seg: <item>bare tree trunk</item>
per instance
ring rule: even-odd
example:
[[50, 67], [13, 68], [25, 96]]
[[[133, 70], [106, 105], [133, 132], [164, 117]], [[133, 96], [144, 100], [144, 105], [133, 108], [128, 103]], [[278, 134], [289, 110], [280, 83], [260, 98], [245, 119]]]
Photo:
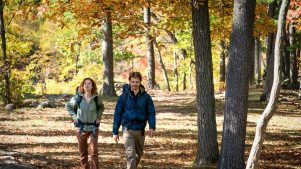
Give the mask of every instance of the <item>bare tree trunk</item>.
[[198, 115], [197, 121], [198, 125], [198, 145], [196, 157], [194, 163], [195, 166], [204, 166], [216, 164], [218, 157], [218, 151], [217, 134], [215, 112], [215, 103], [214, 92], [212, 60], [211, 46], [210, 31], [209, 10], [208, 5], [208, 0], [192, 0], [192, 12], [193, 34], [194, 40], [193, 38], [195, 52], [196, 76], [197, 102], [196, 106]]
[[297, 81], [298, 77], [298, 61], [296, 53], [296, 48], [294, 47], [293, 46], [297, 45], [296, 44], [294, 35], [296, 31], [296, 30], [293, 24], [290, 24], [289, 29], [290, 44], [291, 48], [290, 53], [290, 84], [291, 82], [290, 87], [292, 89], [298, 89], [299, 85], [299, 82]]
[[114, 81], [113, 62], [113, 46], [112, 27], [111, 15], [110, 11], [107, 11], [107, 13], [106, 17], [104, 21], [103, 30], [104, 38], [102, 44], [103, 67], [103, 78], [102, 95], [107, 96], [116, 96], [116, 92], [114, 86]]
[[176, 91], [179, 91], [178, 78], [177, 62], [177, 54], [175, 50], [173, 56], [174, 54], [174, 70], [173, 70], [175, 78], [175, 85]]
[[10, 92], [10, 79], [9, 81], [10, 75], [10, 63], [9, 63], [6, 51], [6, 42], [5, 31], [4, 22], [3, 11], [4, 9], [3, 0], [0, 0], [0, 31], [2, 43], [1, 46], [2, 57], [3, 65], [2, 71], [3, 69], [3, 73], [5, 84], [5, 95], [3, 100], [5, 104], [10, 103], [12, 103]]
[[269, 121], [272, 117], [276, 111], [277, 107], [277, 103], [281, 87], [281, 55], [283, 54], [281, 50], [282, 49], [281, 45], [282, 45], [283, 28], [285, 25], [285, 21], [289, 4], [290, 0], [283, 0], [281, 6], [279, 13], [277, 31], [275, 46], [275, 50], [274, 55], [275, 53], [274, 62], [274, 73], [273, 84], [268, 104], [263, 113], [258, 121], [256, 128], [256, 131], [254, 140], [249, 156], [247, 163], [246, 169], [256, 169], [257, 167], [260, 156], [260, 152], [264, 139], [265, 135], [265, 131]]
[[76, 56], [76, 62], [75, 60], [76, 63], [75, 68], [75, 72], [74, 76], [76, 76], [78, 73], [78, 65], [79, 59], [81, 48], [81, 42], [76, 43], [78, 44], [78, 50]]
[[249, 86], [249, 74], [250, 72], [248, 66], [250, 56], [254, 48], [252, 48], [253, 34], [256, 0], [247, 0], [243, 1], [239, 0], [234, 0], [234, 7], [232, 29], [229, 53], [229, 59], [227, 68], [226, 85], [225, 104], [224, 119], [222, 137], [221, 155], [219, 161], [219, 169], [241, 169], [245, 167], [244, 159], [245, 147], [246, 126], [247, 122], [247, 109]]
[[289, 26], [286, 27], [288, 27], [287, 30], [284, 26], [283, 31], [283, 44], [285, 45], [282, 45], [284, 49], [281, 51], [283, 51], [282, 60], [283, 60], [282, 63], [284, 63], [280, 66], [282, 66], [282, 71], [284, 76], [284, 80], [286, 79], [290, 79], [290, 53], [288, 47], [290, 46], [289, 42], [289, 38], [290, 38], [288, 33], [286, 33], [290, 30], [288, 30]]
[[147, 54], [148, 68], [148, 72], [147, 76], [148, 86], [150, 89], [153, 89], [156, 83], [155, 80], [155, 64], [154, 51], [153, 38], [150, 34], [150, 26], [151, 18], [150, 7], [150, 3], [148, 0], [148, 6], [146, 7], [144, 7], [144, 22], [147, 26], [146, 33]]
[[[268, 34], [267, 41], [266, 60], [267, 58], [266, 64], [267, 64], [265, 72], [265, 83], [263, 91], [260, 97], [260, 101], [266, 101], [269, 96], [272, 85], [273, 79], [273, 75], [274, 53], [273, 55], [274, 49], [274, 33], [272, 32], [271, 32]], [[276, 2], [274, 0], [273, 2], [269, 4], [268, 14], [272, 19], [274, 16], [276, 6]]]
[[224, 90], [225, 85], [226, 71], [225, 73], [226, 69], [226, 65], [225, 60], [226, 56], [225, 49], [226, 51], [225, 47], [226, 49], [225, 43], [222, 39], [219, 44], [220, 52], [220, 67], [219, 76], [220, 74], [219, 83], [219, 89], [220, 91]]
[[255, 39], [255, 74], [256, 84], [258, 88], [260, 86], [261, 78], [261, 53], [260, 40], [257, 36]]
[[156, 39], [154, 39], [154, 44], [156, 47], [158, 51], [158, 57], [159, 61], [162, 71], [163, 75], [166, 85], [166, 87], [169, 92], [171, 91], [168, 77], [167, 73], [162, 57], [160, 49], [157, 42], [156, 43]]
[[189, 70], [189, 82], [190, 90], [194, 89], [193, 88], [193, 82], [192, 77], [193, 79], [192, 74], [192, 70], [193, 62], [191, 54], [190, 55]]
[[187, 53], [185, 49], [181, 49], [182, 63], [183, 77], [183, 88], [181, 89], [186, 90], [187, 86], [186, 88], [186, 73], [185, 62], [187, 55]]

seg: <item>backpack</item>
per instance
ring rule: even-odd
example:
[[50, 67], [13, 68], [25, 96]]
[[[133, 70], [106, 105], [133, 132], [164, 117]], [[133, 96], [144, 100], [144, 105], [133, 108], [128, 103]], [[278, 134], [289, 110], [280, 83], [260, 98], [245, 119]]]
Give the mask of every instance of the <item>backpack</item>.
[[[74, 107], [74, 111], [77, 112], [77, 109], [80, 108], [80, 103], [82, 100], [82, 96], [78, 94], [80, 93], [76, 93], [76, 97], [75, 95], [76, 99], [76, 103]], [[96, 107], [97, 113], [99, 109], [100, 111], [100, 106], [98, 104], [98, 97], [99, 96], [93, 98], [93, 99], [96, 105]]]

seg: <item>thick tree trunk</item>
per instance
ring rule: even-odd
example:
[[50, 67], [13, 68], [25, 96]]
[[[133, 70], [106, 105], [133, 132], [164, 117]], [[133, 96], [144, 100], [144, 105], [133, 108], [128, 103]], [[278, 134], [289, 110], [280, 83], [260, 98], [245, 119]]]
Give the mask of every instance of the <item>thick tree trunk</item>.
[[261, 53], [260, 40], [257, 36], [255, 39], [255, 74], [256, 84], [258, 88], [260, 86], [261, 78]]
[[3, 69], [3, 74], [5, 83], [4, 88], [5, 86], [5, 95], [3, 100], [5, 104], [10, 103], [12, 103], [10, 92], [10, 63], [9, 63], [6, 51], [6, 42], [5, 31], [4, 22], [3, 11], [4, 7], [3, 2], [4, 1], [0, 0], [0, 31], [2, 43], [1, 45], [1, 49], [3, 65], [2, 71]]
[[160, 49], [157, 42], [156, 43], [156, 39], [154, 39], [154, 44], [156, 47], [158, 51], [158, 57], [161, 69], [162, 69], [163, 76], [166, 84], [166, 87], [169, 92], [171, 91], [168, 77], [167, 73], [162, 57]]
[[298, 77], [298, 61], [296, 53], [296, 48], [294, 47], [293, 46], [297, 45], [296, 44], [294, 35], [296, 31], [294, 25], [290, 24], [289, 28], [290, 44], [291, 48], [290, 53], [290, 84], [291, 82], [290, 87], [292, 89], [298, 89], [299, 85], [299, 82], [297, 81]]
[[156, 83], [155, 82], [155, 64], [154, 51], [153, 38], [150, 34], [150, 22], [151, 17], [150, 8], [150, 2], [148, 2], [148, 6], [146, 7], [144, 7], [144, 22], [147, 26], [146, 33], [146, 38], [147, 52], [148, 72], [147, 74], [148, 88], [153, 89]]
[[218, 152], [217, 133], [215, 113], [215, 105], [214, 90], [213, 79], [212, 56], [211, 49], [210, 30], [209, 13], [208, 4], [208, 0], [192, 0], [192, 17], [193, 27], [194, 47], [195, 51], [196, 73], [197, 105], [196, 103], [198, 116], [197, 120], [198, 126], [198, 145], [196, 158], [194, 162], [195, 166], [202, 166], [211, 165], [216, 163], [218, 159]]
[[226, 49], [225, 43], [222, 39], [219, 44], [220, 50], [220, 68], [219, 75], [220, 73], [219, 82], [219, 89], [220, 91], [224, 90], [225, 84], [225, 80], [226, 74], [225, 69], [226, 71], [226, 65], [225, 61], [226, 55], [225, 51]]
[[182, 73], [183, 77], [183, 85], [182, 89], [185, 90], [186, 90], [187, 86], [186, 85], [186, 78], [187, 80], [186, 76], [186, 72], [185, 69], [186, 71], [185, 65], [185, 61], [187, 57], [187, 53], [185, 49], [181, 49], [182, 63], [182, 67], [183, 73], [182, 71], [183, 75]]
[[[263, 91], [260, 97], [260, 101], [266, 101], [269, 96], [272, 85], [273, 80], [273, 76], [274, 58], [274, 34], [275, 33], [271, 32], [268, 34], [267, 41], [266, 60], [266, 64], [267, 64], [265, 72], [265, 83]], [[268, 14], [272, 19], [274, 16], [274, 12], [276, 7], [276, 3], [274, 0], [273, 2], [269, 4]]]
[[248, 64], [251, 52], [255, 48], [252, 48], [253, 32], [255, 13], [255, 8], [256, 0], [245, 0], [247, 1], [234, 0], [234, 8], [232, 28], [231, 38], [230, 42], [229, 59], [227, 69], [226, 84], [225, 105], [223, 129], [222, 140], [221, 153], [219, 161], [219, 169], [241, 169], [245, 167], [244, 158], [245, 144], [247, 113], [247, 109], [249, 85], [249, 73]]
[[281, 49], [282, 41], [283, 29], [282, 29], [285, 25], [285, 21], [290, 0], [283, 0], [282, 3], [279, 13], [277, 31], [275, 46], [274, 69], [274, 77], [273, 84], [270, 96], [269, 102], [262, 115], [261, 115], [256, 127], [256, 131], [254, 140], [249, 157], [247, 163], [246, 169], [256, 169], [257, 167], [260, 156], [260, 152], [263, 144], [265, 133], [265, 131], [269, 121], [272, 117], [276, 111], [277, 107], [277, 103], [281, 87], [281, 57], [282, 53]]
[[103, 78], [102, 95], [107, 96], [116, 96], [116, 92], [114, 86], [114, 81], [113, 62], [113, 47], [112, 28], [111, 14], [108, 10], [107, 13], [106, 17], [104, 21], [103, 30], [104, 38], [102, 43], [102, 47], [103, 67]]

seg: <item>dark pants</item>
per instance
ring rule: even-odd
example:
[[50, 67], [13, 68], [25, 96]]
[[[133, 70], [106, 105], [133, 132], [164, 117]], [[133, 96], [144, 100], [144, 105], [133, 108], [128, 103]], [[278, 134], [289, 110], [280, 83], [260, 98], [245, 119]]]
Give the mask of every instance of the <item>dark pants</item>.
[[[98, 151], [97, 147], [98, 137], [98, 130], [96, 130], [96, 134], [97, 135], [93, 136], [93, 132], [87, 132], [85, 131], [80, 134], [80, 132], [77, 133], [78, 147], [79, 147], [81, 163], [81, 168], [84, 169], [90, 169], [90, 165], [91, 165], [91, 169], [97, 169], [99, 168], [98, 159]], [[90, 139], [89, 141], [91, 152], [91, 162], [89, 166], [88, 157], [88, 138]]]

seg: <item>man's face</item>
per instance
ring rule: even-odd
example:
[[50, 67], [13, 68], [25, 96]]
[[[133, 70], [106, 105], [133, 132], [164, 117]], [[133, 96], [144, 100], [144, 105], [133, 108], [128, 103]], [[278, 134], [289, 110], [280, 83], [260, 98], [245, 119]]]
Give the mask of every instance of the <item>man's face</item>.
[[132, 77], [129, 82], [132, 90], [139, 90], [139, 89], [141, 82], [139, 79], [139, 78]]

